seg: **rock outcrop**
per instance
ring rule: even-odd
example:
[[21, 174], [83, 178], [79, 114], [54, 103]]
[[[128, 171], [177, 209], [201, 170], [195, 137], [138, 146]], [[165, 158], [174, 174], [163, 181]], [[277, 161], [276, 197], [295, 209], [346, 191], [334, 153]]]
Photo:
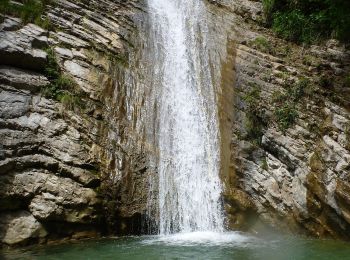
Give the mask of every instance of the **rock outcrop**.
[[230, 90], [223, 93], [232, 93], [231, 113], [226, 113], [223, 122], [231, 125], [230, 156], [230, 168], [223, 176], [226, 186], [225, 198], [229, 224], [233, 228], [249, 229], [258, 232], [264, 227], [321, 237], [328, 237], [348, 239], [350, 231], [348, 190], [350, 171], [350, 135], [349, 86], [346, 80], [350, 70], [350, 51], [333, 39], [320, 46], [300, 46], [279, 39], [263, 26], [264, 20], [261, 3], [254, 1], [213, 1], [213, 21], [224, 20], [229, 23], [228, 36], [234, 43], [234, 72], [235, 82]]
[[38, 239], [42, 239], [47, 236], [47, 232], [41, 223], [36, 220], [29, 212], [23, 211], [19, 211], [17, 212], [10, 212], [12, 213], [2, 215], [0, 225], [1, 229], [0, 230], [0, 234], [2, 238], [2, 242], [9, 245], [13, 245], [22, 243], [22, 244], [29, 240]]
[[[18, 18], [6, 17], [0, 27], [0, 140], [0, 230], [0, 243], [11, 245], [50, 241], [66, 237], [79, 238], [106, 233], [129, 233], [140, 232], [140, 219], [146, 205], [145, 192], [135, 192], [135, 182], [141, 188], [143, 184], [142, 180], [147, 172], [147, 165], [143, 166], [146, 157], [136, 146], [128, 130], [131, 125], [125, 114], [125, 108], [129, 102], [124, 94], [127, 90], [120, 75], [124, 74], [135, 27], [134, 22], [142, 8], [136, 2], [130, 1], [82, 1], [77, 2], [57, 1], [54, 6], [48, 6], [45, 16], [52, 21], [51, 27], [56, 29], [47, 31], [33, 24], [23, 25]], [[57, 71], [70, 85], [66, 92], [67, 96], [58, 98], [46, 93], [52, 91], [51, 79], [47, 77], [47, 72], [49, 59], [48, 55], [54, 55], [59, 67]], [[131, 201], [135, 202], [129, 207]]]

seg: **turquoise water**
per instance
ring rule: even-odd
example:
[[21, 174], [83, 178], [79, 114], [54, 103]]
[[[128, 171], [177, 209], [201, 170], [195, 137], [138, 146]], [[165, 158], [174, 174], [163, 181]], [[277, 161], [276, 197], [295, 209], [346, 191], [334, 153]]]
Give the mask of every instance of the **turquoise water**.
[[249, 235], [234, 232], [221, 234], [207, 232], [205, 233], [195, 233], [166, 236], [154, 236], [134, 237], [114, 238], [95, 240], [52, 246], [45, 246], [19, 250], [4, 251], [0, 251], [0, 259], [43, 259], [41, 260], [71, 259], [75, 260], [82, 259], [126, 259], [130, 260], [135, 259], [194, 259], [237, 259], [241, 260], [250, 259], [274, 260], [285, 259], [297, 260], [302, 259], [309, 260], [316, 259], [320, 260], [325, 259], [350, 259], [350, 243], [330, 240], [318, 240], [292, 237], [256, 238]]

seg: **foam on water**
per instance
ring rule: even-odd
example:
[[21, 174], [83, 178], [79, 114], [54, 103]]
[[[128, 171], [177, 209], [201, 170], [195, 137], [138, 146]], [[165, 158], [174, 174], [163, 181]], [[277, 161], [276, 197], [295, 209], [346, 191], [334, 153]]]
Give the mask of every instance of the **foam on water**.
[[255, 246], [258, 244], [257, 241], [259, 239], [237, 232], [198, 232], [182, 233], [178, 233], [170, 235], [163, 235], [157, 236], [147, 240], [142, 241], [145, 244], [159, 244], [173, 246], [221, 246], [240, 247]]

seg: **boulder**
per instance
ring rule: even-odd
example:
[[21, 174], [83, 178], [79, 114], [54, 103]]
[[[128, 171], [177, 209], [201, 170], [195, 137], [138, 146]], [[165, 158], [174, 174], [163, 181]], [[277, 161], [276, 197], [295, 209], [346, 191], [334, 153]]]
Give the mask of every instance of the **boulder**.
[[38, 219], [45, 221], [53, 220], [70, 222], [71, 223], [94, 223], [98, 218], [98, 210], [99, 200], [96, 193], [91, 189], [82, 187], [81, 185], [68, 178], [64, 178], [58, 177], [45, 170], [32, 170], [20, 173], [8, 174], [4, 176], [0, 176], [0, 198], [3, 200], [14, 198], [21, 198], [29, 202], [29, 209], [32, 215]]
[[29, 212], [25, 211], [17, 211], [19, 212], [4, 213], [0, 215], [0, 238], [1, 242], [9, 245], [24, 244], [29, 241], [27, 240], [43, 238], [47, 236], [47, 232], [41, 223], [36, 220]]

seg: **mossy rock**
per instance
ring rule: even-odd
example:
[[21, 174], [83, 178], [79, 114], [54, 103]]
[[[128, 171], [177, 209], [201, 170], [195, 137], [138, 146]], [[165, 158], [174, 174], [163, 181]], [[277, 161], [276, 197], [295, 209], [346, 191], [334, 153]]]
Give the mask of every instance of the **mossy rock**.
[[317, 173], [322, 172], [326, 169], [321, 157], [321, 156], [318, 152], [314, 152], [310, 159], [309, 165], [312, 171]]
[[254, 204], [246, 193], [240, 190], [230, 190], [224, 194], [224, 197], [227, 202], [234, 207], [236, 207], [241, 211], [245, 211], [249, 209], [255, 209], [255, 205]]

